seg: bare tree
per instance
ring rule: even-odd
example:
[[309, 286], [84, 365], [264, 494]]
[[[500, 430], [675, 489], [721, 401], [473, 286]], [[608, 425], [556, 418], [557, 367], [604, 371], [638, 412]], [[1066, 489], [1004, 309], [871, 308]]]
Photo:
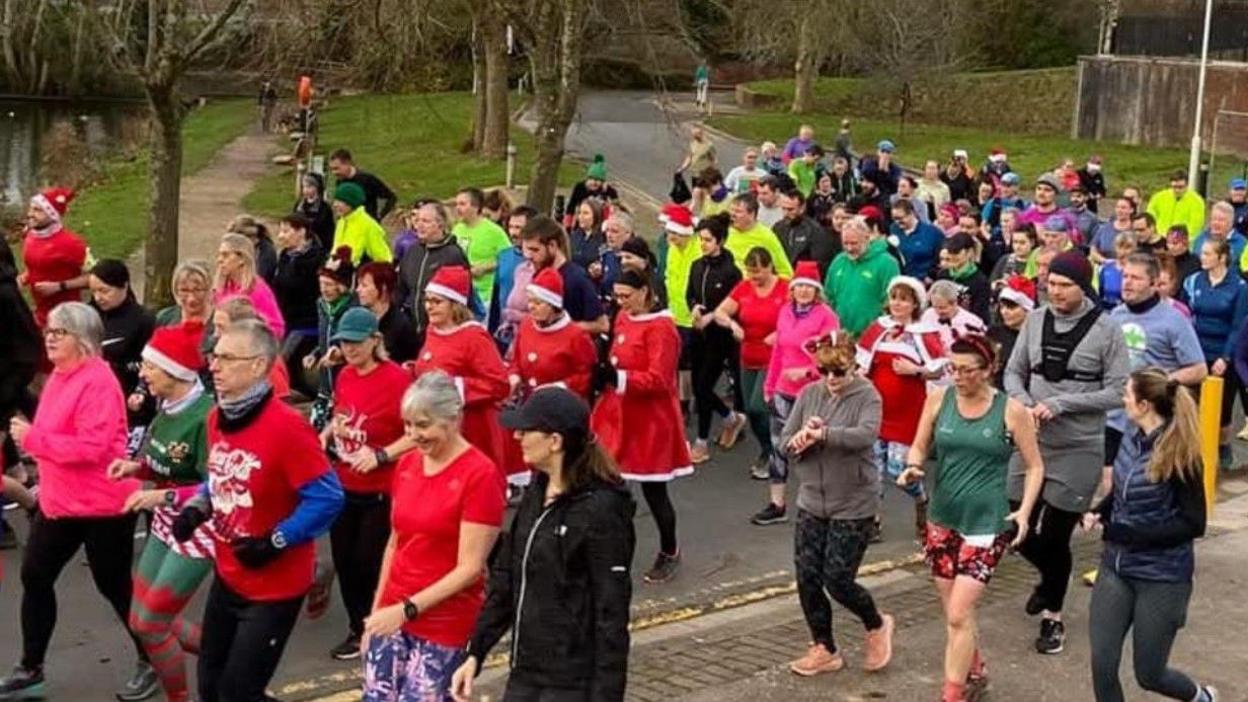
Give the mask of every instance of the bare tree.
[[814, 84], [825, 61], [851, 42], [853, 5], [847, 0], [807, 0], [803, 2], [776, 2], [772, 0], [739, 0], [732, 4], [731, 16], [737, 27], [738, 42], [744, 55], [762, 63], [793, 62], [795, 83], [791, 112], [802, 113], [814, 109]]
[[[209, 9], [208, 3], [199, 3], [192, 13], [189, 0], [123, 0], [102, 13], [106, 19], [104, 26], [115, 46], [109, 57], [117, 67], [138, 78], [143, 87], [152, 121], [149, 143], [149, 212], [145, 264], [145, 289], [148, 303], [162, 305], [171, 301], [170, 278], [178, 259], [178, 237], [180, 186], [183, 151], [182, 127], [188, 110], [179, 96], [179, 81], [192, 62], [218, 41], [226, 24], [244, 6], [245, 0], [222, 0]], [[136, 31], [136, 13], [147, 22]]]
[[491, 8], [470, 3], [472, 18], [473, 82], [474, 103], [473, 148], [488, 158], [500, 158], [504, 155], [509, 136], [510, 121], [508, 85], [508, 53], [505, 19]]
[[540, 211], [547, 211], [551, 208], [557, 187], [559, 171], [564, 156], [567, 131], [575, 115], [581, 86], [581, 72], [589, 6], [588, 0], [495, 0], [496, 6], [503, 12], [525, 46], [531, 66], [533, 81], [533, 105], [536, 115], [536, 159], [532, 170], [526, 202]]

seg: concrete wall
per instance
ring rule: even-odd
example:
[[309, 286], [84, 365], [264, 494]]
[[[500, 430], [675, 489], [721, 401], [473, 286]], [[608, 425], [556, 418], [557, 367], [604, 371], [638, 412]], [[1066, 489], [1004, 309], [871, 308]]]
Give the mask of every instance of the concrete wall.
[[[1200, 61], [1175, 58], [1087, 56], [1079, 58], [1073, 137], [1142, 145], [1185, 147], [1191, 144]], [[1248, 113], [1248, 63], [1211, 61], [1208, 67], [1202, 123], [1202, 138], [1207, 149], [1213, 136], [1215, 117], [1220, 110]], [[1217, 150], [1248, 157], [1248, 116], [1232, 117], [1218, 118]]]

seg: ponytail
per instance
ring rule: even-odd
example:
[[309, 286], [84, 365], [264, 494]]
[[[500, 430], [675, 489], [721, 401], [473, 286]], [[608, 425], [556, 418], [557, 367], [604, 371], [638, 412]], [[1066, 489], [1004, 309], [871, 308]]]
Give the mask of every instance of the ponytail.
[[592, 433], [573, 432], [563, 435], [564, 445], [564, 456], [563, 479], [566, 489], [570, 492], [576, 491], [596, 480], [613, 485], [620, 484], [622, 480], [615, 462], [604, 449]]
[[1148, 469], [1148, 477], [1151, 482], [1158, 483], [1177, 477], [1184, 481], [1199, 480], [1202, 466], [1197, 406], [1190, 392], [1179, 383], [1171, 379], [1160, 369], [1152, 368], [1134, 372], [1129, 380], [1136, 399], [1149, 401], [1167, 423], [1161, 435], [1156, 442]]

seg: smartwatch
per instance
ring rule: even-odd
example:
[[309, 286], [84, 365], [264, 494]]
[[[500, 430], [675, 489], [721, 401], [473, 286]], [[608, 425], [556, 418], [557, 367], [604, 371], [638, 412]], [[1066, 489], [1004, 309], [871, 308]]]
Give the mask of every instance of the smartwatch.
[[177, 498], [177, 492], [172, 489], [164, 490], [163, 497], [163, 501], [166, 506], [174, 506]]
[[285, 536], [279, 531], [275, 530], [272, 534], [270, 541], [273, 547], [279, 550], [283, 549], [288, 545]]
[[375, 456], [377, 463], [379, 466], [384, 464], [390, 462], [390, 458], [384, 447], [375, 449]]
[[403, 600], [403, 614], [406, 621], [412, 621], [416, 619], [419, 614], [419, 609], [410, 598]]

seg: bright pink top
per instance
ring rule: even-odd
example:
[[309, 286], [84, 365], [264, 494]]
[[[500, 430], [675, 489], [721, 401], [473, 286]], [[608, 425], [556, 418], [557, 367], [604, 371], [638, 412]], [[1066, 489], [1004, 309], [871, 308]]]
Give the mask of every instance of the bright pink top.
[[[769, 399], [777, 393], [795, 398], [805, 386], [819, 377], [814, 361], [803, 349], [803, 344], [810, 339], [840, 328], [838, 317], [826, 303], [818, 302], [806, 315], [800, 318], [796, 315], [792, 303], [784, 305], [779, 314], [776, 330], [776, 342], [773, 348], [764, 385], [764, 397]], [[787, 371], [792, 369], [803, 369], [807, 372], [799, 378], [789, 378]]]
[[113, 459], [125, 457], [127, 435], [125, 403], [120, 385], [106, 360], [95, 356], [72, 370], [53, 369], [41, 396], [39, 406], [22, 447], [37, 460], [40, 482], [39, 505], [43, 514], [49, 518], [113, 516], [122, 514], [125, 499], [141, 485], [137, 480], [112, 481], [107, 476], [107, 468]]
[[255, 277], [250, 291], [243, 291], [236, 282], [227, 282], [223, 289], [214, 291], [213, 301], [215, 306], [219, 306], [225, 301], [233, 297], [240, 296], [247, 297], [252, 303], [260, 317], [268, 324], [275, 335], [279, 340], [283, 339], [286, 327], [283, 317], [274, 294], [269, 286], [263, 279]]

